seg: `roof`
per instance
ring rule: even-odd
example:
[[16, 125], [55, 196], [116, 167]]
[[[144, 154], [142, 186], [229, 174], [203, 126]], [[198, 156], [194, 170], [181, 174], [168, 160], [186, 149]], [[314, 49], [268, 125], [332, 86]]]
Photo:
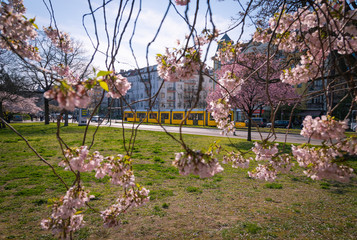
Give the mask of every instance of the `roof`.
[[222, 44], [220, 43], [225, 42], [232, 42], [233, 45], [233, 42], [227, 34], [222, 35], [224, 36], [218, 41], [217, 51], [216, 49], [217, 53], [218, 51], [222, 46]]
[[222, 35], [224, 36], [218, 41], [226, 41], [224, 42], [232, 41], [228, 35], [226, 34]]

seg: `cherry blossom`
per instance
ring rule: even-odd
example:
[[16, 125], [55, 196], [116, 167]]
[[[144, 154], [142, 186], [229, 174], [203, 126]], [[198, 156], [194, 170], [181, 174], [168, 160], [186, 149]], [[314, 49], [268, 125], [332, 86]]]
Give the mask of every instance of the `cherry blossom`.
[[248, 173], [249, 177], [256, 179], [268, 181], [273, 181], [276, 179], [277, 175], [277, 171], [271, 167], [270, 167], [267, 165], [263, 165], [259, 164], [257, 168], [253, 171], [249, 171]]
[[[231, 121], [230, 115], [231, 105], [229, 104], [229, 100], [226, 100], [229, 98], [224, 98], [226, 99], [219, 99], [215, 101], [211, 101], [209, 102], [208, 111], [210, 111], [212, 116], [215, 120], [217, 123], [217, 127], [222, 130], [221, 134], [224, 135], [234, 131], [235, 129], [234, 123], [235, 122]], [[212, 97], [213, 95], [209, 96]]]
[[310, 138], [314, 139], [329, 140], [333, 139], [338, 140], [345, 138], [345, 130], [348, 129], [348, 125], [347, 121], [338, 121], [334, 120], [334, 118], [330, 116], [325, 116], [317, 117], [314, 119], [310, 116], [306, 116], [303, 122], [303, 128], [300, 135]]
[[89, 96], [88, 97], [88, 92], [86, 88], [83, 83], [78, 83], [74, 85], [68, 85], [66, 81], [67, 80], [62, 80], [61, 82], [60, 80], [61, 86], [56, 86], [50, 90], [44, 93], [44, 97], [50, 99], [55, 99], [58, 103], [60, 107], [67, 110], [72, 111], [76, 108], [74, 107], [81, 108], [86, 108], [88, 104], [89, 104], [91, 100]]
[[107, 76], [102, 80], [105, 81], [107, 83], [108, 87], [108, 95], [112, 98], [120, 98], [126, 95], [127, 91], [131, 88], [131, 83], [126, 79], [128, 78], [124, 77], [120, 74], [111, 74]]
[[87, 192], [82, 188], [74, 186], [67, 191], [66, 195], [61, 198], [53, 203], [52, 210], [52, 214], [50, 218], [42, 220], [41, 225], [43, 229], [52, 230], [53, 234], [60, 234], [61, 238], [65, 239], [69, 239], [69, 234], [81, 228], [84, 224], [83, 215], [77, 214], [77, 210], [85, 205], [89, 200]]
[[176, 5], [179, 5], [184, 6], [188, 4], [189, 2], [189, 0], [175, 0]]
[[92, 154], [90, 154], [88, 149], [87, 146], [80, 146], [82, 147], [72, 149], [68, 149], [65, 151], [65, 155], [66, 159], [60, 162], [59, 165], [63, 167], [67, 170], [72, 170], [82, 172], [89, 172], [97, 169], [101, 164], [104, 158], [103, 157], [98, 151], [96, 151]]
[[[254, 36], [255, 41], [262, 42], [269, 42], [272, 37], [272, 42], [281, 50], [288, 52], [293, 52], [298, 51], [302, 53], [301, 57], [300, 64], [291, 69], [285, 70], [281, 77], [284, 82], [294, 84], [306, 82], [309, 80], [323, 75], [324, 62], [332, 51], [336, 51], [340, 54], [351, 54], [355, 51], [357, 44], [357, 40], [354, 36], [356, 36], [357, 28], [353, 22], [357, 17], [356, 9], [345, 11], [345, 8], [341, 8], [339, 3], [332, 1], [316, 1], [310, 6], [303, 7], [292, 13], [288, 13], [283, 10], [281, 15], [277, 14], [269, 21], [270, 27], [264, 30], [258, 29]], [[271, 35], [275, 32], [274, 36]]]
[[71, 45], [70, 37], [67, 33], [54, 29], [50, 26], [48, 28], [44, 27], [44, 31], [49, 38], [50, 38], [52, 42], [55, 46], [63, 51], [63, 52], [68, 53], [73, 52], [73, 49]]
[[175, 159], [172, 164], [179, 169], [179, 173], [183, 175], [195, 174], [200, 176], [200, 178], [204, 178], [211, 177], [218, 173], [222, 172], [224, 170], [219, 163], [217, 159], [213, 157], [213, 152], [209, 150], [206, 154], [200, 151], [191, 151], [185, 152], [175, 153]]
[[256, 161], [269, 161], [265, 164], [258, 164], [257, 168], [251, 172], [248, 172], [248, 174], [251, 178], [263, 180], [268, 181], [274, 181], [276, 178], [279, 172], [286, 174], [290, 172], [291, 168], [293, 165], [291, 157], [289, 154], [278, 154], [279, 152], [278, 147], [279, 143], [263, 142], [264, 143], [254, 142], [255, 146], [251, 149], [256, 155]]
[[38, 61], [41, 59], [38, 53], [38, 49], [35, 47], [29, 44], [29, 40], [33, 40], [37, 36], [36, 27], [34, 23], [34, 19], [27, 19], [24, 15], [26, 11], [22, 0], [9, 0], [8, 3], [1, 1], [0, 10], [0, 49], [15, 50], [20, 56], [34, 60]]
[[335, 180], [341, 182], [349, 182], [350, 178], [354, 176], [353, 169], [343, 165], [338, 164], [335, 161], [336, 158], [342, 156], [341, 152], [336, 149], [332, 147], [324, 147], [318, 148], [305, 146], [301, 147], [292, 146], [292, 152], [300, 166], [307, 169], [303, 172], [308, 176], [315, 180], [326, 179], [330, 179]]
[[274, 156], [278, 153], [278, 148], [276, 147], [280, 144], [276, 143], [274, 145], [266, 144], [268, 143], [262, 144], [258, 142], [255, 142], [254, 145], [255, 145], [252, 149], [252, 150], [256, 155], [256, 160], [258, 161], [267, 160], [271, 161]]
[[22, 113], [26, 114], [27, 113], [32, 114], [36, 114], [41, 111], [42, 111], [42, 109], [36, 105], [36, 103], [38, 99], [36, 97], [28, 98], [13, 94], [9, 94], [2, 92], [0, 92], [0, 99], [5, 98], [2, 102], [4, 109], [5, 110], [14, 113]]
[[131, 163], [130, 159], [126, 156], [119, 154], [116, 156], [110, 156], [105, 158], [105, 162], [96, 170], [96, 177], [100, 178], [104, 172], [105, 173], [110, 177], [111, 177], [111, 182], [112, 184], [121, 185], [125, 188], [128, 188], [132, 186], [135, 186], [135, 178], [132, 170], [131, 169]]
[[178, 49], [180, 50], [174, 49], [171, 53], [167, 47], [165, 55], [158, 54], [156, 58], [158, 65], [158, 73], [160, 77], [166, 81], [172, 82], [176, 82], [182, 80], [188, 80], [192, 78], [197, 72], [200, 68], [200, 54], [195, 48], [191, 47], [186, 49]]
[[125, 188], [135, 186], [135, 178], [133, 172], [131, 168], [131, 162], [129, 157], [119, 154], [116, 156], [109, 156], [104, 158], [97, 150], [91, 154], [86, 146], [82, 146], [78, 148], [70, 149], [65, 150], [65, 157], [67, 158], [58, 164], [68, 170], [83, 172], [87, 172], [94, 171], [96, 172], [95, 178], [102, 178], [105, 176], [109, 176], [111, 179], [111, 183], [117, 185], [121, 185]]
[[71, 69], [70, 70], [69, 66], [59, 65], [57, 66], [52, 67], [53, 72], [54, 71], [58, 73], [57, 74], [65, 79], [68, 84], [73, 85], [78, 84], [80, 80], [79, 81], [79, 76], [75, 75]]
[[101, 212], [101, 215], [104, 221], [104, 225], [107, 227], [111, 227], [119, 225], [119, 221], [118, 217], [119, 215], [124, 213], [130, 209], [130, 208], [137, 207], [143, 205], [148, 202], [150, 197], [148, 196], [150, 191], [144, 188], [139, 186], [137, 189], [131, 189], [125, 193], [123, 197], [121, 197], [116, 200], [116, 204], [114, 204], [104, 211]]
[[234, 168], [248, 168], [249, 166], [250, 159], [244, 158], [244, 157], [240, 152], [236, 153], [233, 151], [226, 154], [225, 155], [224, 154], [222, 164], [230, 163], [231, 161], [233, 169]]

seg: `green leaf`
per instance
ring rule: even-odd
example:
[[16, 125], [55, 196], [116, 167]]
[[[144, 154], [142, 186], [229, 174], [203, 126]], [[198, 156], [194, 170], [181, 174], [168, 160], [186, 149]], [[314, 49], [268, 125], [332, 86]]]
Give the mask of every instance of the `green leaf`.
[[97, 77], [104, 76], [106, 76], [112, 73], [112, 71], [99, 71], [97, 75]]
[[66, 89], [70, 89], [71, 88], [67, 83], [66, 81], [61, 81], [61, 85]]
[[33, 23], [31, 24], [37, 29], [39, 29], [37, 24]]
[[100, 86], [106, 91], [109, 92], [109, 89], [107, 83], [103, 81], [99, 81]]

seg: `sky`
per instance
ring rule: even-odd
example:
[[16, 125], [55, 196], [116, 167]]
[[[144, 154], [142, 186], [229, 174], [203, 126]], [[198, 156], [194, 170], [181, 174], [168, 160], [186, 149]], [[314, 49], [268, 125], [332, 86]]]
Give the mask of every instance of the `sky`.
[[[164, 53], [166, 47], [170, 48], [177, 47], [177, 40], [183, 42], [185, 35], [189, 33], [189, 29], [183, 20], [179, 16], [173, 7], [171, 7], [158, 35], [155, 41], [150, 45], [148, 55], [146, 51], [149, 42], [153, 40], [166, 10], [169, 2], [168, 0], [142, 0], [141, 11], [135, 29], [135, 34], [131, 41], [139, 67], [143, 67], [147, 65], [146, 58], [147, 54], [150, 66], [156, 64], [155, 56], [159, 53]], [[60, 30], [69, 33], [72, 38], [83, 43], [86, 53], [90, 57], [93, 53], [93, 46], [89, 37], [96, 45], [96, 36], [92, 16], [82, 17], [86, 14], [90, 12], [87, 0], [51, 0], [57, 25]], [[211, 3], [214, 21], [216, 26], [221, 32], [231, 27], [233, 23], [232, 18], [236, 17], [238, 11], [242, 9], [237, 1], [229, 0], [212, 0]], [[127, 29], [123, 35], [118, 54], [116, 67], [116, 71], [121, 68], [126, 70], [136, 68], [136, 63], [134, 59], [129, 45], [129, 41], [134, 28], [134, 20], [139, 8], [139, 0], [135, 1], [132, 21], [128, 23]], [[42, 0], [24, 0], [24, 4], [27, 10], [26, 15], [28, 18], [37, 17], [35, 22], [40, 28], [51, 25], [50, 14]], [[104, 53], [97, 53], [93, 62], [95, 68], [104, 69], [106, 57], [105, 53], [108, 46], [102, 8], [95, 13], [98, 36], [100, 44], [99, 49]], [[118, 10], [119, 2], [114, 0], [108, 4], [106, 8], [107, 24], [108, 31], [111, 36], [113, 35], [114, 23]], [[207, 9], [206, 2], [201, 0], [197, 21], [198, 31], [203, 30], [206, 22], [205, 14]], [[248, 27], [245, 31], [241, 40], [245, 41], [249, 41], [254, 30], [254, 27]], [[237, 40], [241, 32], [241, 28], [230, 31], [228, 34], [233, 41]], [[191, 23], [193, 20], [193, 12], [195, 8], [196, 1], [192, 1], [188, 13]], [[213, 55], [217, 46], [213, 45], [208, 55], [210, 59]], [[183, 15], [186, 7], [182, 6], [176, 6], [177, 10]], [[101, 1], [91, 1], [94, 9], [100, 6]], [[129, 6], [122, 14], [124, 19], [129, 16]], [[84, 23], [88, 30], [89, 36], [86, 33], [82, 24], [84, 18]], [[207, 64], [212, 67], [212, 61], [208, 61]], [[121, 24], [120, 29], [122, 30], [124, 24]], [[44, 0], [48, 4], [49, 0]]]

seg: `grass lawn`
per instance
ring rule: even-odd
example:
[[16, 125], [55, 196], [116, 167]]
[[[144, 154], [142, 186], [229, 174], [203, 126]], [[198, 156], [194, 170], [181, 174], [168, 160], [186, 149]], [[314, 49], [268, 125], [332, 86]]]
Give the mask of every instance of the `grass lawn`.
[[[137, 182], [150, 190], [151, 199], [149, 203], [122, 216], [122, 224], [115, 228], [103, 228], [101, 217], [91, 210], [84, 209], [86, 226], [74, 235], [76, 239], [296, 239], [357, 239], [357, 178], [348, 184], [342, 184], [332, 181], [314, 181], [304, 176], [301, 169], [294, 168], [291, 175], [281, 175], [274, 184], [250, 179], [245, 170], [231, 168], [229, 165], [224, 165], [225, 171], [209, 179], [200, 179], [195, 176], [180, 176], [177, 169], [171, 166], [175, 152], [182, 151], [167, 134], [159, 132], [139, 131], [133, 156], [134, 162], [134, 172]], [[51, 233], [40, 228], [40, 220], [51, 215], [51, 209], [46, 207], [48, 199], [64, 195], [65, 189], [56, 178], [50, 169], [37, 158], [20, 138], [8, 129], [0, 129], [0, 239], [54, 239]], [[65, 171], [56, 164], [62, 159], [55, 134], [57, 129], [54, 123], [45, 126], [41, 123], [19, 123], [14, 125], [45, 158], [54, 165], [61, 176], [70, 184], [74, 179], [71, 172]], [[108, 184], [108, 177], [100, 180], [94, 178], [94, 173], [85, 173], [81, 176], [86, 186], [96, 198], [89, 203], [101, 212], [113, 202], [121, 188]], [[93, 148], [105, 156], [124, 152], [121, 129], [102, 127], [98, 133]], [[61, 128], [63, 139], [72, 147], [80, 146], [84, 127], [72, 126]], [[186, 135], [185, 139], [195, 149], [206, 147], [218, 138], [204, 136]], [[248, 150], [253, 144], [243, 140], [220, 138], [220, 144], [227, 149], [240, 148]], [[357, 171], [357, 159], [352, 157], [348, 163]], [[94, 127], [90, 127], [90, 132], [94, 132]], [[256, 167], [256, 162], [250, 168]]]

